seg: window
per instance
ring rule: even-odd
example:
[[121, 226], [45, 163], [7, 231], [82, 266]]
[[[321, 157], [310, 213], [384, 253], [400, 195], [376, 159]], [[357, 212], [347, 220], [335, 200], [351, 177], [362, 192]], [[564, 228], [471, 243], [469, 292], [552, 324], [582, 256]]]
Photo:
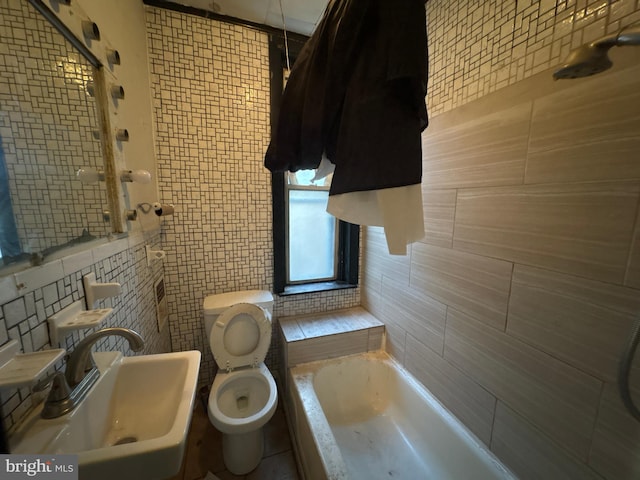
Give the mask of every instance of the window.
[[[315, 171], [304, 170], [293, 173], [272, 173], [274, 265], [274, 288], [276, 293], [283, 295], [356, 287], [358, 280], [359, 226], [340, 221], [326, 212], [331, 176], [313, 182]], [[271, 126], [275, 129], [284, 79], [283, 70], [286, 63], [283, 38], [271, 34], [270, 39], [271, 101]], [[290, 55], [295, 56], [303, 44], [289, 38]]]
[[15, 219], [14, 211], [10, 194], [9, 175], [2, 142], [2, 136], [0, 136], [0, 260], [0, 265], [25, 259], [21, 246]]
[[287, 224], [286, 237], [287, 284], [296, 284], [314, 281], [328, 281], [335, 280], [337, 275], [336, 260], [338, 241], [338, 220], [326, 212], [326, 207], [331, 178], [327, 177], [316, 184], [312, 179], [315, 172], [311, 170], [303, 170], [293, 173], [286, 173], [285, 196], [285, 219]]

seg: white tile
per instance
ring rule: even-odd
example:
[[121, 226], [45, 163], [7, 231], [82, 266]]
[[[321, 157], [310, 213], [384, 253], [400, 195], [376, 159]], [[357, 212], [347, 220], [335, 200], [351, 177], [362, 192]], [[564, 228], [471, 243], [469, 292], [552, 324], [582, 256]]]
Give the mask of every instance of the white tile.
[[16, 325], [21, 321], [26, 320], [27, 316], [24, 299], [22, 298], [18, 298], [4, 305], [3, 308], [4, 315], [7, 327], [10, 328]]
[[121, 239], [115, 240], [99, 246], [92, 250], [94, 262], [96, 263], [101, 261], [111, 256], [121, 252], [128, 248], [128, 240], [125, 238]]
[[522, 480], [552, 479], [557, 480], [564, 479], [599, 480], [601, 477], [579, 460], [553, 442], [522, 417], [502, 403], [498, 402], [491, 441], [491, 449]]
[[496, 398], [471, 378], [441, 356], [423, 345], [410, 335], [407, 334], [405, 364], [406, 368], [414, 375], [457, 417], [482, 441], [488, 446], [490, 442], [496, 402]]
[[22, 295], [56, 281], [64, 276], [64, 272], [61, 260], [56, 260], [39, 267], [34, 267], [19, 273], [15, 274], [15, 278], [19, 293]]
[[19, 295], [16, 285], [15, 275], [8, 275], [0, 278], [0, 304], [5, 303], [15, 298]]
[[376, 327], [368, 330], [368, 344], [367, 351], [374, 351], [383, 348], [383, 340], [385, 328], [383, 327]]
[[[597, 420], [593, 437], [593, 442], [589, 465], [605, 478], [630, 480], [640, 478], [640, 423], [630, 415], [622, 403], [616, 384], [606, 384], [601, 398]], [[631, 391], [637, 406], [637, 400], [640, 389], [636, 388]]]
[[341, 356], [364, 352], [368, 351], [368, 332], [365, 330], [355, 332], [345, 333], [303, 340], [289, 344], [288, 358], [289, 366], [292, 366], [313, 361], [334, 358]]
[[64, 274], [66, 275], [70, 275], [87, 267], [88, 267], [94, 263], [93, 259], [93, 255], [91, 250], [87, 250], [76, 254], [61, 258]]
[[638, 290], [556, 273], [545, 270], [517, 265], [514, 272], [508, 311], [507, 333], [514, 336], [543, 351], [600, 379], [615, 382], [621, 353], [624, 349], [640, 308], [640, 297]]
[[449, 309], [447, 315], [447, 329], [445, 337], [445, 359], [450, 361], [503, 402], [528, 420], [583, 461], [587, 459], [602, 386], [602, 382], [532, 347], [521, 341], [487, 326], [460, 312]]

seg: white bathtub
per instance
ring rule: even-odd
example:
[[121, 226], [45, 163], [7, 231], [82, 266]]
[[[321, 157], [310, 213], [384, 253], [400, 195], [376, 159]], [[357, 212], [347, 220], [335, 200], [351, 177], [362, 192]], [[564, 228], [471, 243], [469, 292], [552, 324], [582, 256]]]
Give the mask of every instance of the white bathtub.
[[400, 365], [382, 351], [378, 351], [296, 366], [290, 370], [288, 398], [290, 416], [300, 465], [306, 480], [327, 479], [363, 479], [450, 480], [516, 479], [493, 454]]

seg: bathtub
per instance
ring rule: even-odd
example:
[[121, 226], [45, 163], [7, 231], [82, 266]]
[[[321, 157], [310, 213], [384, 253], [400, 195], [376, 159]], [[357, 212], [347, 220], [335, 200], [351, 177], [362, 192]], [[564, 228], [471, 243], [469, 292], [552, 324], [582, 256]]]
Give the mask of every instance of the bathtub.
[[296, 366], [289, 371], [287, 401], [299, 465], [306, 480], [345, 479], [359, 480], [390, 479], [422, 480], [509, 479], [516, 478], [492, 453], [401, 366], [383, 351], [377, 351]]

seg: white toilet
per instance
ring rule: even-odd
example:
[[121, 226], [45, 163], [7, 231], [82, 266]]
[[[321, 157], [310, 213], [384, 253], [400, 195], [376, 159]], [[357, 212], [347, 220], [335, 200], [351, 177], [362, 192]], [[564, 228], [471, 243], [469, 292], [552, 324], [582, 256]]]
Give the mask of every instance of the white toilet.
[[262, 457], [264, 448], [262, 428], [273, 415], [277, 405], [277, 388], [272, 375], [265, 365], [264, 360], [270, 345], [272, 328], [271, 321], [273, 306], [273, 295], [267, 291], [254, 290], [207, 296], [204, 301], [204, 318], [207, 337], [219, 370], [214, 379], [208, 401], [208, 416], [214, 427], [223, 433], [223, 456], [225, 465], [230, 472], [237, 475], [246, 474], [257, 467]]

